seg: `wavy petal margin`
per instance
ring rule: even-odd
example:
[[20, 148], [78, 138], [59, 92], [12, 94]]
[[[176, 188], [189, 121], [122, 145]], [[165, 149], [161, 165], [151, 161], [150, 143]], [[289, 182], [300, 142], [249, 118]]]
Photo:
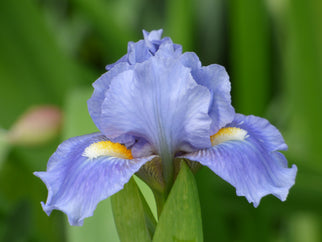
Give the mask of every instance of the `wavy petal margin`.
[[277, 150], [285, 150], [287, 147], [279, 131], [265, 119], [253, 116], [245, 116], [237, 113], [234, 121], [226, 127], [236, 127], [248, 131], [245, 140], [232, 140], [224, 142], [207, 149], [185, 155], [184, 158], [200, 162], [203, 165], [207, 166], [215, 173], [235, 187], [238, 196], [245, 196], [250, 203], [257, 207], [262, 197], [269, 194], [273, 195], [284, 201], [288, 194], [289, 190], [294, 184], [297, 171], [297, 167], [294, 165], [290, 168], [288, 168], [286, 157]]
[[107, 136], [113, 138], [124, 134], [128, 134], [137, 137], [143, 138], [151, 144], [154, 148], [156, 153], [161, 154], [163, 147], [174, 152], [179, 151], [187, 144], [197, 148], [210, 147], [209, 130], [211, 120], [208, 114], [210, 99], [210, 94], [208, 89], [196, 83], [190, 74], [190, 70], [182, 65], [177, 59], [155, 56], [146, 61], [136, 65], [134, 69], [124, 72], [113, 79], [102, 106], [102, 119], [100, 125], [102, 127], [101, 131]]
[[93, 213], [98, 203], [122, 189], [134, 173], [138, 171], [143, 164], [153, 159], [156, 156], [152, 156], [134, 159], [124, 159], [108, 156], [101, 156], [93, 159], [83, 156], [84, 149], [93, 143], [106, 140], [106, 137], [99, 133], [94, 133], [69, 139], [61, 144], [49, 160], [46, 172], [35, 172], [34, 174], [40, 178], [46, 184], [48, 191], [47, 203], [41, 203], [44, 210], [49, 216], [53, 209], [60, 210], [67, 214], [70, 225], [82, 226], [84, 218], [94, 215]]
[[161, 40], [161, 38], [163, 30], [159, 29], [160, 30], [153, 30], [150, 32], [143, 30], [143, 32], [144, 40], [140, 40], [136, 42], [129, 41], [128, 45], [128, 49], [127, 54], [124, 55], [124, 56], [114, 63], [106, 66], [106, 70], [111, 70], [116, 65], [122, 62], [125, 62], [131, 65], [135, 65], [134, 64], [143, 62], [151, 57], [158, 51], [159, 47], [165, 40], [167, 43], [169, 38], [165, 38]]
[[230, 93], [231, 89], [231, 85], [229, 79], [229, 77], [224, 67], [220, 65], [214, 64], [207, 66], [202, 66], [200, 61], [198, 57], [195, 53], [191, 52], [187, 52], [180, 55], [180, 60], [184, 66], [191, 68], [191, 73], [193, 77], [198, 84], [206, 87], [210, 90], [212, 98], [209, 111], [209, 115], [212, 119], [211, 127], [210, 128], [212, 133], [216, 133], [219, 129], [223, 127], [227, 124], [233, 121], [235, 115], [235, 111], [231, 104], [231, 97]]
[[91, 97], [87, 102], [88, 106], [88, 110], [91, 117], [96, 126], [99, 130], [101, 129], [100, 125], [100, 121], [102, 108], [102, 104], [104, 100], [105, 96], [105, 92], [108, 90], [112, 79], [119, 74], [127, 70], [131, 69], [130, 65], [124, 62], [118, 64], [111, 70], [107, 72], [100, 76], [100, 78], [98, 79], [93, 83], [94, 91]]

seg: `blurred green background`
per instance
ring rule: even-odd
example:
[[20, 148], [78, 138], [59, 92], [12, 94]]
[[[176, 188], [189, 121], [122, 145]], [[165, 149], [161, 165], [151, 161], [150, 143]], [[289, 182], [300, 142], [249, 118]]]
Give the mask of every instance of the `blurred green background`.
[[[64, 214], [54, 211], [49, 218], [41, 209], [40, 201], [46, 201], [47, 191], [45, 185], [31, 172], [45, 169], [48, 158], [63, 139], [96, 131], [87, 112], [86, 100], [90, 97], [92, 90], [91, 84], [104, 72], [105, 65], [115, 61], [126, 53], [128, 40], [136, 41], [142, 38], [142, 29], [148, 30], [164, 28], [164, 36], [170, 36], [174, 42], [182, 45], [184, 50], [196, 52], [204, 65], [216, 63], [226, 66], [232, 83], [232, 100], [237, 112], [262, 116], [267, 118], [281, 130], [290, 149], [285, 153], [290, 163], [298, 165], [298, 177], [285, 203], [272, 196], [264, 197], [256, 210], [244, 197], [236, 197], [234, 188], [219, 178], [206, 168], [202, 168], [196, 176], [200, 195], [205, 241], [272, 241], [276, 242], [293, 241], [317, 242], [322, 240], [322, 144], [321, 140], [322, 106], [322, 0], [268, 0], [264, 1], [186, 0], [90, 0], [27, 0], [21, 1], [1, 0], [0, 7], [0, 134], [5, 133], [28, 108], [35, 105], [52, 104], [62, 108], [64, 116], [62, 128], [53, 140], [36, 146], [10, 145], [0, 136], [0, 241], [10, 242], [15, 241], [49, 242], [118, 241], [111, 211], [109, 199], [100, 203], [93, 217], [86, 219], [83, 227], [70, 227]], [[151, 194], [147, 193], [148, 203], [152, 201]]]

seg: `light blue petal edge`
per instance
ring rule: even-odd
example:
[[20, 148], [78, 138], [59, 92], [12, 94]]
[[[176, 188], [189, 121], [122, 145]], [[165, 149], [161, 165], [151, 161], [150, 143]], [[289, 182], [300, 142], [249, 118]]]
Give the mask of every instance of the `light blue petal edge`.
[[122, 189], [129, 180], [132, 175], [139, 170], [142, 165], [148, 161], [152, 160], [155, 156], [143, 157], [130, 160], [104, 156], [91, 159], [82, 155], [86, 147], [95, 142], [106, 140], [105, 136], [99, 133], [94, 133], [69, 139], [63, 142], [49, 160], [46, 172], [36, 172], [33, 174], [40, 178], [46, 184], [48, 191], [47, 203], [41, 203], [44, 210], [49, 216], [54, 209], [63, 211], [68, 217], [69, 223], [72, 225], [81, 226], [85, 218], [93, 215], [93, 213], [98, 203]]
[[245, 140], [233, 140], [222, 143], [211, 148], [202, 150], [182, 156], [187, 159], [200, 162], [203, 165], [207, 166], [215, 173], [235, 187], [238, 196], [245, 196], [249, 202], [254, 204], [255, 208], [259, 205], [261, 198], [269, 194], [272, 194], [285, 202], [290, 189], [294, 184], [297, 171], [296, 165], [292, 165], [292, 167], [288, 168], [287, 159], [277, 150], [283, 150], [287, 149], [282, 136], [278, 130], [265, 119], [253, 116], [245, 116], [237, 113], [234, 121], [226, 127], [237, 127], [246, 130], [248, 133]]

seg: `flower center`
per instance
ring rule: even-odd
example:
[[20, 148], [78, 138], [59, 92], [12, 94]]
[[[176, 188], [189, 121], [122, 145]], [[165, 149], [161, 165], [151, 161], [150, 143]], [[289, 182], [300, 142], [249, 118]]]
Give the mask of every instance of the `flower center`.
[[228, 127], [220, 129], [216, 134], [215, 134], [210, 137], [212, 145], [213, 146], [217, 145], [224, 142], [232, 140], [241, 140], [241, 141], [247, 138], [247, 131], [239, 128], [233, 127]]
[[110, 156], [119, 158], [124, 159], [133, 159], [131, 151], [128, 149], [123, 145], [118, 143], [114, 143], [110, 141], [101, 141], [92, 144], [85, 148], [85, 149], [82, 155], [91, 159], [98, 158], [96, 157], [103, 156]]

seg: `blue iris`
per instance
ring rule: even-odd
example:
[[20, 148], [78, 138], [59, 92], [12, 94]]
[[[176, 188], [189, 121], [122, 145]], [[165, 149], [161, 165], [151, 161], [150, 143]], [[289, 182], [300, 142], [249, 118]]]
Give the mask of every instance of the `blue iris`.
[[229, 76], [221, 65], [202, 66], [196, 54], [191, 52], [182, 53], [181, 46], [173, 43], [170, 38], [161, 38], [162, 30], [149, 32], [143, 31], [144, 40], [128, 43], [128, 53], [115, 63], [106, 67], [108, 71], [94, 83], [94, 93], [88, 101], [88, 111], [100, 132], [72, 138], [62, 143], [48, 161], [47, 172], [35, 172], [36, 176], [40, 177], [46, 185], [49, 191], [46, 203], [42, 203], [44, 211], [49, 215], [54, 208], [60, 210], [68, 215], [70, 225], [82, 225], [84, 218], [91, 216], [99, 202], [122, 189], [134, 173], [138, 173], [152, 188], [166, 193], [171, 187], [175, 174], [175, 163], [178, 157], [207, 166], [213, 171], [236, 188], [237, 195], [245, 197], [257, 207], [263, 195], [272, 194], [284, 202], [290, 188], [294, 183], [297, 170], [295, 164], [289, 169], [285, 157], [278, 151], [288, 149], [279, 131], [266, 120], [258, 117], [236, 114], [231, 104]]

